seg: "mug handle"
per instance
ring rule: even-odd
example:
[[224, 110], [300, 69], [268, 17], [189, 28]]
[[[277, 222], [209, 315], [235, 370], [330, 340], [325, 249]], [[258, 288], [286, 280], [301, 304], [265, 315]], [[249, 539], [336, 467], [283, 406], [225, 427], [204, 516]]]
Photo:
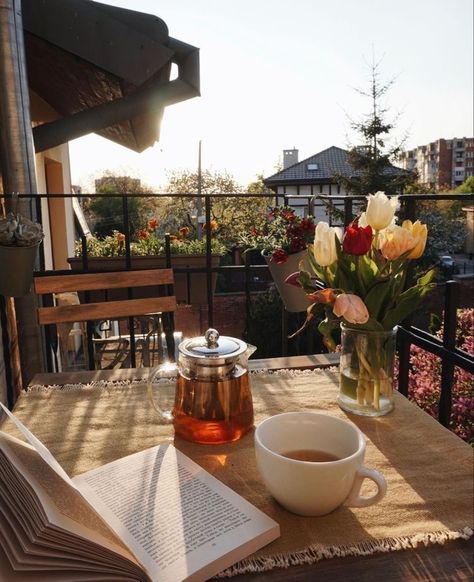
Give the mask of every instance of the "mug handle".
[[[387, 488], [387, 484], [385, 479], [382, 474], [375, 470], [364, 467], [357, 470], [354, 482], [348, 497], [344, 504], [353, 507], [366, 507], [376, 503], [382, 499], [385, 496]], [[365, 478], [371, 479], [377, 485], [378, 491], [373, 495], [369, 497], [360, 495], [361, 486]]]

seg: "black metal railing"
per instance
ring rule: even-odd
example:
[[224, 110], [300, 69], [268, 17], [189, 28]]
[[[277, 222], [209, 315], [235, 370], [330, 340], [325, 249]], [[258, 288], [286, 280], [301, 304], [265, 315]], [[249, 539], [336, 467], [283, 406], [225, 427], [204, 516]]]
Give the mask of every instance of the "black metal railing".
[[[474, 374], [474, 357], [458, 349], [455, 344], [456, 324], [456, 312], [459, 306], [459, 283], [450, 281], [446, 284], [444, 334], [442, 340], [405, 322], [399, 327], [398, 344], [400, 362], [399, 375], [400, 392], [407, 395], [410, 364], [410, 346], [414, 345], [440, 357], [442, 361], [441, 392], [439, 407], [439, 421], [448, 426], [451, 408], [454, 367], [458, 366], [469, 373]], [[169, 237], [167, 241], [166, 265], [173, 268], [176, 273], [184, 273], [187, 278], [188, 299], [191, 295], [192, 273], [205, 273], [207, 285], [207, 310], [208, 326], [212, 327], [214, 323], [214, 298], [212, 280], [215, 274], [241, 273], [244, 279], [245, 313], [249, 318], [253, 292], [251, 278], [253, 273], [266, 273], [268, 268], [265, 264], [251, 264], [246, 259], [242, 265], [235, 264], [212, 267], [211, 237], [207, 237], [205, 267], [174, 267], [169, 252]], [[365, 198], [361, 196], [325, 195], [308, 196], [276, 194], [272, 196], [264, 194], [233, 193], [235, 194], [214, 194], [204, 196], [205, 223], [210, 224], [212, 215], [212, 204], [215, 199], [232, 197], [245, 198], [261, 198], [290, 205], [297, 199], [302, 209], [301, 201], [305, 199], [306, 205], [302, 207], [306, 213], [314, 215], [326, 211], [328, 205], [336, 204], [344, 225], [349, 224], [354, 218], [354, 211]], [[41, 201], [45, 199], [64, 198], [77, 198], [116, 197], [122, 199], [122, 209], [123, 231], [125, 235], [125, 249], [124, 260], [126, 269], [132, 269], [131, 238], [129, 216], [129, 200], [136, 197], [151, 198], [183, 198], [196, 199], [196, 194], [172, 194], [168, 193], [148, 194], [22, 194], [19, 199], [31, 205], [41, 222]], [[432, 195], [404, 195], [400, 197], [401, 210], [399, 215], [404, 218], [416, 219], [418, 202], [456, 200], [471, 205], [474, 201], [474, 194], [441, 193]], [[281, 317], [281, 355], [288, 355], [288, 323], [291, 316], [282, 306]], [[92, 271], [89, 264], [85, 240], [83, 236], [82, 251], [82, 272]], [[46, 274], [44, 257], [42, 253], [40, 260], [38, 274]], [[68, 275], [70, 271], [65, 270], [53, 272]]]

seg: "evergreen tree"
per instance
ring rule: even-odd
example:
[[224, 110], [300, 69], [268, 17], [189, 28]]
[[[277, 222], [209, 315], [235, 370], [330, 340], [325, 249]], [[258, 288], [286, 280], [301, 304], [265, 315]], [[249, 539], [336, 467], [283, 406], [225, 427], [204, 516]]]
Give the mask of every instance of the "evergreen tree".
[[356, 90], [362, 95], [370, 100], [371, 106], [370, 112], [359, 121], [351, 121], [351, 126], [361, 137], [362, 145], [353, 146], [349, 152], [348, 161], [354, 170], [354, 175], [350, 176], [340, 173], [334, 175], [336, 182], [350, 194], [361, 195], [383, 191], [388, 195], [402, 193], [407, 185], [413, 181], [415, 176], [411, 173], [394, 167], [400, 153], [402, 143], [390, 147], [387, 143], [387, 139], [394, 125], [386, 120], [388, 110], [380, 103], [393, 84], [393, 80], [383, 83], [380, 79], [380, 62], [373, 62], [370, 69], [370, 81], [368, 90]]

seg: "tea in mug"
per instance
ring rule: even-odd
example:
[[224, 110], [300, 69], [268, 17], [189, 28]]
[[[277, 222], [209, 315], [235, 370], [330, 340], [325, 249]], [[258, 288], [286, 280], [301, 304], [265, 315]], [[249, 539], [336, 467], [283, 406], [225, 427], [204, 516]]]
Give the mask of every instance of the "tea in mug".
[[281, 455], [287, 458], [300, 461], [313, 462], [331, 462], [340, 460], [342, 458], [330, 453], [314, 449], [300, 449], [281, 453]]

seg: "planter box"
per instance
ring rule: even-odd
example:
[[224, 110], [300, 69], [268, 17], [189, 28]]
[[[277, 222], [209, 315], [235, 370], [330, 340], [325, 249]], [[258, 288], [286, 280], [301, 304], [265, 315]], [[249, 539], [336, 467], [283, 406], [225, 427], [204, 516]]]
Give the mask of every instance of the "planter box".
[[[178, 302], [195, 305], [207, 304], [207, 276], [205, 272], [197, 273], [175, 273], [175, 287], [174, 292]], [[126, 262], [124, 257], [90, 257], [88, 261], [88, 269], [92, 271], [105, 272], [126, 270]], [[176, 269], [181, 268], [206, 268], [206, 255], [186, 255], [171, 255], [171, 267]], [[165, 256], [147, 256], [145, 257], [131, 257], [131, 269], [144, 269], [165, 268]], [[82, 259], [77, 257], [67, 259], [73, 271], [82, 271]], [[153, 296], [153, 291], [145, 288], [142, 292], [135, 291], [135, 297]], [[213, 253], [211, 263], [213, 267], [218, 267], [221, 256]], [[217, 273], [212, 273], [212, 284], [214, 293], [217, 280]], [[109, 299], [116, 299], [111, 291]], [[189, 278], [189, 290], [188, 287], [188, 276]]]
[[263, 255], [268, 265], [271, 274], [285, 307], [288, 312], [301, 312], [307, 309], [310, 303], [303, 289], [285, 283], [285, 279], [293, 273], [299, 270], [299, 264], [302, 260], [306, 271], [310, 271], [310, 266], [308, 256], [308, 252], [304, 250], [289, 256], [287, 261], [281, 264], [277, 264], [272, 261], [268, 255]]
[[2, 272], [0, 282], [0, 294], [5, 296], [20, 297], [29, 293], [33, 280], [33, 272], [40, 242], [36, 244], [28, 246], [14, 246], [0, 245], [0, 263]]

